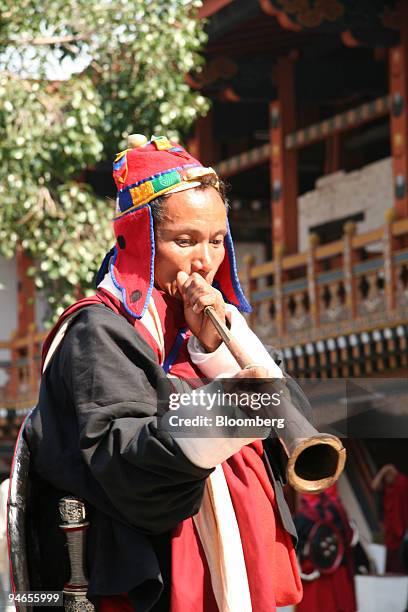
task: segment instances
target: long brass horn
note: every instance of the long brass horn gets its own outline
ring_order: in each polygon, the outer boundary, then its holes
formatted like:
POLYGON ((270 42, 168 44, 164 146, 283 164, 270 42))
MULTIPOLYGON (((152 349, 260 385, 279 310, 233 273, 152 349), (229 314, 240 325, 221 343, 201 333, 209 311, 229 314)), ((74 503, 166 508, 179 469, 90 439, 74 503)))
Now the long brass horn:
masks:
MULTIPOLYGON (((346 458, 346 450, 343 446, 341 440, 334 435, 318 432, 292 403, 284 379, 271 379, 271 385, 278 385, 281 397, 280 404, 274 408, 274 416, 284 419, 285 427, 277 433, 279 439, 288 457, 287 468, 287 480, 297 491, 311 493, 319 493, 336 482, 344 469, 346 458)), ((211 321, 222 339, 240 367, 244 369, 251 365, 251 361, 245 351, 233 336, 230 331, 219 318, 212 306, 207 306, 204 311, 211 321)))

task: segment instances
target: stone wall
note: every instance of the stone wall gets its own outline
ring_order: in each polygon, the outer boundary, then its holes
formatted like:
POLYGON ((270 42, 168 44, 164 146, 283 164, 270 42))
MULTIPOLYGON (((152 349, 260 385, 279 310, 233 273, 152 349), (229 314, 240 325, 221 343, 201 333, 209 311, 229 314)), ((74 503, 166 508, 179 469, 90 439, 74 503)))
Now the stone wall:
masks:
POLYGON ((0 336, 0 340, 9 340, 12 332, 16 330, 17 324, 17 289, 16 262, 15 258, 11 260, 0 257, 0 336))
POLYGON ((368 165, 358 170, 348 173, 341 171, 319 178, 316 182, 316 189, 303 195, 298 198, 299 224, 299 251, 307 251, 309 228, 357 213, 364 212, 364 221, 357 222, 357 233, 363 233, 375 229, 383 225, 385 210, 393 206, 392 173, 391 158, 387 158, 368 165))

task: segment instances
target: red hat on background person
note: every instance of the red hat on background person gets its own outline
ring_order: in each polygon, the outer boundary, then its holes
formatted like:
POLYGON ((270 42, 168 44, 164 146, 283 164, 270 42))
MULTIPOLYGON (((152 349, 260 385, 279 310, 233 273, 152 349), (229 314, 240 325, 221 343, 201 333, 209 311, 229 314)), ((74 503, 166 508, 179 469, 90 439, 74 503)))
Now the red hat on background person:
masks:
MULTIPOLYGON (((133 317, 140 319, 148 307, 154 283, 154 263, 155 251, 154 222, 150 204, 154 199, 163 195, 199 186, 202 179, 210 175, 216 177, 215 189, 218 185, 218 177, 211 167, 206 168, 178 144, 162 136, 154 137, 148 142, 145 136, 137 134, 128 137, 129 148, 117 154, 113 166, 113 175, 118 191, 114 228, 116 243, 112 250, 106 255, 97 276, 96 283, 99 284, 108 271, 115 286, 121 293, 124 306, 133 317)), ((221 291, 225 300, 245 312, 252 310, 243 293, 237 274, 235 257, 231 234, 229 228, 225 240, 225 257, 214 278, 214 286, 221 291)))

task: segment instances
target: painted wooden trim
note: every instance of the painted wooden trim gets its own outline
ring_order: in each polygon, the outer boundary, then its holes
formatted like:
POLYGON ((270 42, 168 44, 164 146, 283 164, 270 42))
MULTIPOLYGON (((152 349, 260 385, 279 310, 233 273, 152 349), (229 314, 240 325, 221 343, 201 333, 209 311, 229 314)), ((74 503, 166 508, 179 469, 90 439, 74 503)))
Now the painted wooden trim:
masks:
POLYGON ((384 263, 384 257, 379 258, 371 259, 353 265, 352 270, 353 275, 360 275, 378 270, 383 269, 384 263))
POLYGON ((326 139, 328 136, 340 133, 376 119, 389 113, 391 105, 391 97, 386 95, 334 116, 325 120, 308 126, 302 129, 288 135, 285 140, 285 147, 289 150, 299 149, 315 142, 326 139))
POLYGON ((269 286, 254 292, 253 291, 251 303, 258 303, 274 299, 275 295, 275 289, 273 286, 269 286))
POLYGON ((398 264, 399 263, 408 262, 408 249, 405 249, 394 253, 392 259, 393 262, 398 264))
POLYGON ((339 270, 334 270, 318 274, 316 279, 317 285, 323 285, 329 283, 337 282, 343 280, 344 280, 344 274, 343 269, 337 269, 339 270))
POLYGON ((308 287, 307 278, 303 278, 299 279, 295 279, 297 280, 287 282, 282 285, 282 290, 284 295, 287 295, 301 291, 307 290, 308 287))

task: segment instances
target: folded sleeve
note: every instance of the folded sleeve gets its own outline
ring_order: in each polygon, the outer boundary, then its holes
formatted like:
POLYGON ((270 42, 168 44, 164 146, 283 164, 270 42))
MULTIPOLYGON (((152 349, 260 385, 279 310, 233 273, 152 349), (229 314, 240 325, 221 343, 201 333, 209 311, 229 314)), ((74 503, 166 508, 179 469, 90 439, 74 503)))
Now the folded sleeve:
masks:
MULTIPOLYGON (((283 374, 281 370, 255 333, 251 330, 242 314, 241 314, 234 305, 226 304, 226 311, 229 319, 231 332, 235 338, 245 349, 251 362, 266 368, 270 376, 276 378, 282 378, 283 374)), ((219 347, 211 353, 207 353, 195 336, 191 336, 188 343, 188 348, 191 359, 204 375, 210 378, 225 378, 229 376, 233 376, 239 372, 241 368, 224 343, 221 343, 219 347)))
POLYGON ((187 406, 181 406, 174 412, 168 412, 161 421, 161 427, 171 433, 175 438, 180 448, 189 460, 197 466, 206 469, 214 468, 236 453, 240 451, 242 447, 259 439, 264 439, 268 437, 271 430, 270 426, 245 425, 248 415, 235 404, 226 400, 226 394, 221 380, 215 380, 209 384, 190 392, 191 403, 187 406), (197 426, 179 426, 185 419, 192 423, 197 422, 197 426), (222 419, 219 425, 217 418, 222 419), (176 424, 172 424, 173 419, 176 424))

